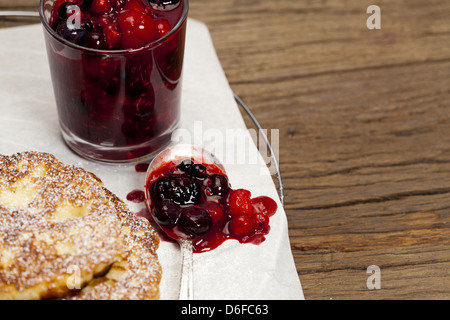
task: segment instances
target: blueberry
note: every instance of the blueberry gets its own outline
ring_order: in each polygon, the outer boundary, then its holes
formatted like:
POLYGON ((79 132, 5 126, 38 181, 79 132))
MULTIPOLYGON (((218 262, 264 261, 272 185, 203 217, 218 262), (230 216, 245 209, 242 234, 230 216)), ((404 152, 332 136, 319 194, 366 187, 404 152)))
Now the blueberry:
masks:
POLYGON ((172 225, 176 224, 178 219, 180 215, 180 207, 176 204, 170 200, 167 199, 157 203, 152 210, 152 213, 157 223, 161 225, 172 225))
POLYGON ((191 159, 185 159, 178 165, 178 169, 192 177, 193 177, 199 180, 203 180, 207 178, 207 176, 208 176, 206 167, 203 165, 198 163, 194 163, 191 159))
POLYGON ((87 33, 84 29, 69 28, 66 21, 61 21, 58 26, 56 30, 57 33, 65 39, 73 43, 78 44, 82 44, 83 40, 87 33))
POLYGON ((199 192, 200 188, 198 184, 194 181, 191 181, 189 178, 181 176, 172 176, 170 183, 170 188, 167 190, 166 195, 175 202, 183 205, 188 204, 193 204, 197 202, 200 194, 199 192))
POLYGON ((205 166, 201 164, 193 164, 190 168, 189 172, 191 176, 198 179, 199 180, 205 180, 208 176, 207 170, 205 166))
POLYGON ((179 6, 180 0, 149 0, 150 5, 155 9, 165 11, 172 10, 179 6))
POLYGON ((188 173, 190 168, 194 163, 191 159, 185 159, 178 165, 178 169, 182 171, 183 172, 188 173))
POLYGON ((222 196, 228 193, 229 189, 229 185, 228 181, 226 177, 220 174, 213 174, 206 179, 205 182, 206 189, 205 190, 207 195, 210 196, 222 196))
POLYGON ((82 27, 85 31, 89 32, 94 30, 94 26, 92 22, 93 21, 88 20, 84 22, 83 21, 82 27))
POLYGON ((164 199, 164 194, 166 190, 170 187, 170 182, 168 177, 163 177, 156 181, 151 187, 151 197, 156 201, 160 201, 164 199))
POLYGON ((181 205, 193 204, 197 203, 200 197, 200 187, 197 182, 192 180, 185 176, 173 174, 167 177, 163 177, 153 184, 151 192, 153 197, 156 201, 160 201, 166 199, 172 200, 174 202, 181 205))
POLYGON ((212 221, 211 217, 206 210, 196 207, 190 206, 192 207, 186 207, 181 210, 181 214, 179 220, 179 222, 183 229, 193 235, 198 235, 196 236, 202 235, 206 233, 211 229, 212 225, 212 221))

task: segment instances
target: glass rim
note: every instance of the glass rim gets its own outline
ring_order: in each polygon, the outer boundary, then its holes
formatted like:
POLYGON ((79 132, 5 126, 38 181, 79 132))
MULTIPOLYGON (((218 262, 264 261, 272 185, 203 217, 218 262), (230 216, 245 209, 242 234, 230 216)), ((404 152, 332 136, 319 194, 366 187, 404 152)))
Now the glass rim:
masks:
POLYGON ((76 49, 94 53, 96 54, 119 55, 127 53, 133 53, 147 50, 156 47, 167 40, 170 36, 179 30, 186 20, 187 18, 189 6, 189 0, 179 0, 184 2, 184 6, 182 14, 176 25, 165 35, 157 40, 153 41, 142 47, 133 49, 120 49, 116 50, 110 49, 97 49, 86 47, 73 43, 57 34, 50 26, 44 15, 44 2, 47 0, 40 0, 39 13, 40 19, 44 28, 53 38, 62 43, 74 49, 76 49))

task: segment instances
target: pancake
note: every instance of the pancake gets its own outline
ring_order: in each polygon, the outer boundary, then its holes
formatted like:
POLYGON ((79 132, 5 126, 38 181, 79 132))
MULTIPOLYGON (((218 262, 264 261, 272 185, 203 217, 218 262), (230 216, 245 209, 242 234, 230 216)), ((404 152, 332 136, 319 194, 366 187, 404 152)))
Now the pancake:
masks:
POLYGON ((122 223, 121 233, 124 238, 124 257, 119 261, 114 263, 111 268, 105 276, 93 280, 77 294, 70 299, 76 300, 130 300, 159 299, 159 284, 161 277, 161 270, 156 253, 159 243, 158 237, 148 221, 144 218, 135 216, 132 212, 123 211, 120 215, 122 223))
POLYGON ((91 298, 133 298, 159 298, 159 284, 161 272, 156 253, 159 240, 148 221, 135 217, 121 200, 105 188, 99 178, 81 168, 63 164, 50 154, 34 152, 25 152, 9 156, 0 156, 0 299, 61 299, 66 297, 91 298), (116 291, 108 290, 108 295, 98 295, 99 289, 111 282, 117 282, 116 291), (136 275, 130 279, 132 273, 136 275))

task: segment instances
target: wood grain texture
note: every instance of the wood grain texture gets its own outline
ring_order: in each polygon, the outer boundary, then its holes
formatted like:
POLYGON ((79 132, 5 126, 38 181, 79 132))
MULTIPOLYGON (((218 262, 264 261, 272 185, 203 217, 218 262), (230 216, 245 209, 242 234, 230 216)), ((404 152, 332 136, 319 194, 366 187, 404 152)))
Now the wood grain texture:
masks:
MULTIPOLYGON (((450 19, 450 2, 443 0, 418 1, 394 0, 295 1, 289 0, 220 1, 190 0, 190 17, 205 22, 209 28, 219 57, 232 88, 250 107, 264 128, 280 130, 279 157, 285 190, 285 203, 292 249, 306 299, 450 299, 450 19), (373 3, 381 8, 381 30, 368 30, 366 26, 366 8, 373 3), (366 285, 369 265, 378 265, 381 271, 381 289, 369 290, 366 285)), ((36 0, 22 0, 21 8, 35 8, 36 0)), ((18 25, 24 21, 0 20, 0 26, 18 25)), ((0 1, 0 9, 12 7, 10 1, 0 1)), ((252 122, 244 115, 247 125, 252 128, 252 122)))
POLYGON ((306 299, 450 299, 450 64, 450 3, 443 1, 355 1, 348 1, 209 1, 192 1, 191 16, 208 23, 217 51, 232 88, 251 108, 264 128, 280 129, 280 158, 291 244, 306 299), (366 26, 366 9, 371 3, 380 6, 382 14, 381 30, 368 30, 366 26), (381 272, 381 290, 368 290, 366 283, 369 274, 365 272, 370 265, 379 265, 381 272))

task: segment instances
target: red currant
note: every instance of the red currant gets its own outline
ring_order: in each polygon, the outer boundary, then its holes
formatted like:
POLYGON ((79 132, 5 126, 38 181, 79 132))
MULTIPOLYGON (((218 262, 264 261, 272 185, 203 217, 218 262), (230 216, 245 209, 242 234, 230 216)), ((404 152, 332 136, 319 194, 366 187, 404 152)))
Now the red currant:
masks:
POLYGON ((269 225, 269 216, 265 215, 267 214, 259 213, 255 213, 253 217, 253 219, 255 223, 255 229, 259 230, 263 230, 265 228, 269 225))
POLYGON ((260 213, 264 214, 268 216, 272 216, 276 213, 277 209, 277 205, 275 201, 272 199, 266 196, 262 196, 252 199, 251 202, 252 206, 255 213, 260 213))
POLYGON ((254 223, 252 217, 247 215, 237 215, 232 218, 229 224, 229 229, 230 233, 234 236, 240 237, 250 235, 254 230, 254 223))
POLYGON ((250 191, 243 189, 238 189, 232 191, 229 198, 229 205, 232 213, 238 215, 250 215, 254 212, 253 211, 251 200, 251 195, 250 191))

